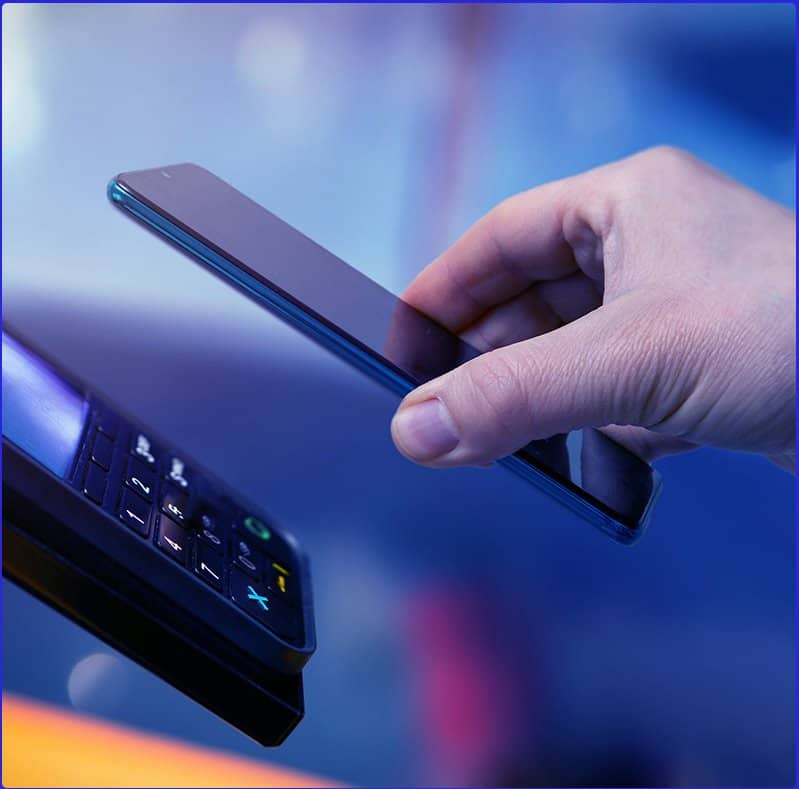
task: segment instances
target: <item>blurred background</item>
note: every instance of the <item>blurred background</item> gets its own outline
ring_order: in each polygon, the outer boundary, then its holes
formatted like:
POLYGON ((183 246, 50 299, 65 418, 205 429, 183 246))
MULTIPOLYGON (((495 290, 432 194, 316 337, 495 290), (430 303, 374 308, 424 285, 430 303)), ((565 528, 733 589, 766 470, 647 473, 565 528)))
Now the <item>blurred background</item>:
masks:
POLYGON ((268 752, 9 583, 3 582, 3 688, 148 730, 290 766, 338 780, 373 785, 785 785, 794 783, 794 479, 759 457, 707 450, 659 463, 666 484, 648 535, 633 549, 623 549, 501 469, 434 471, 414 467, 395 453, 387 430, 396 399, 114 211, 105 201, 105 184, 116 172, 184 161, 201 163, 394 292, 493 204, 513 193, 664 142, 682 146, 790 208, 795 206, 795 11, 792 5, 123 5, 3 5, 3 311, 9 322, 252 499, 298 536, 312 558, 319 648, 305 672, 307 717, 283 748, 268 752))

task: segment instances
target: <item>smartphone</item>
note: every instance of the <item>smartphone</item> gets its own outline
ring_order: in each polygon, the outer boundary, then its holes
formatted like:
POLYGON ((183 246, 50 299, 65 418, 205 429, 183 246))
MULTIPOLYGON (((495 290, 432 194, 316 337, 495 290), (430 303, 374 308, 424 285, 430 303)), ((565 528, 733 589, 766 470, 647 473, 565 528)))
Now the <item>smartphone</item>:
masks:
POLYGON ((308 562, 294 538, 260 510, 160 436, 127 415, 86 383, 74 377, 4 325, 2 336, 3 574, 262 744, 280 745, 304 715, 302 670, 316 647, 308 562))
MULTIPOLYGON (((477 351, 427 316, 401 300, 206 169, 191 162, 119 174, 108 184, 108 195, 112 203, 185 252, 251 298, 402 396, 421 384, 477 355, 477 351)), ((647 526, 660 486, 660 477, 652 467, 595 429, 588 429, 533 442, 499 462, 525 480, 541 488, 615 540, 627 544, 634 542, 647 526)))

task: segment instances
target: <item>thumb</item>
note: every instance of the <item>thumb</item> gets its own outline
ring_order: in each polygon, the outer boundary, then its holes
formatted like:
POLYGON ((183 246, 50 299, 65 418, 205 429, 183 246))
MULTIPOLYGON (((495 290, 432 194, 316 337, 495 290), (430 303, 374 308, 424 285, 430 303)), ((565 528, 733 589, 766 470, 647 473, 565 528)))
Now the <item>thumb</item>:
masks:
POLYGON ((616 424, 652 425, 679 406, 681 389, 674 380, 664 392, 660 384, 673 342, 652 317, 651 302, 629 293, 548 334, 490 351, 411 392, 402 402, 392 421, 392 436, 399 451, 411 460, 431 466, 483 465, 518 450, 529 442, 582 427, 616 424))

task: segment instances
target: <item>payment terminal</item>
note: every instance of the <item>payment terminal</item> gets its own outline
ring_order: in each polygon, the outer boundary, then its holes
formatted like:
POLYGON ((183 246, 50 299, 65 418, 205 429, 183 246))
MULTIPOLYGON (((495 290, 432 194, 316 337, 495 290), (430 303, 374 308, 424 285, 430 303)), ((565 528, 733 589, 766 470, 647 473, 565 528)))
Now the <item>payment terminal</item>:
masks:
POLYGON ((265 746, 280 745, 304 715, 302 668, 316 649, 308 563, 294 538, 179 450, 65 372, 4 325, 2 337, 3 521, 3 574, 265 746))

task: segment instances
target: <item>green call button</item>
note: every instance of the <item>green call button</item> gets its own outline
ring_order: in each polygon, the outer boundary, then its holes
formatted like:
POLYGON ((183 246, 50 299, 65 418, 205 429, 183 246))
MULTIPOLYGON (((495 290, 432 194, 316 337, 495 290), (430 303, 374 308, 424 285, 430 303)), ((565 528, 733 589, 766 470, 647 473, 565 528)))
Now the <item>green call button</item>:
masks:
POLYGON ((247 516, 243 521, 245 528, 254 535, 265 541, 271 539, 271 532, 265 524, 253 516, 247 516))

